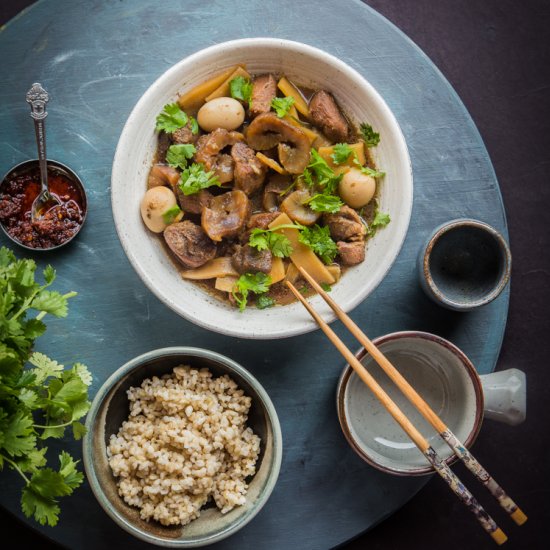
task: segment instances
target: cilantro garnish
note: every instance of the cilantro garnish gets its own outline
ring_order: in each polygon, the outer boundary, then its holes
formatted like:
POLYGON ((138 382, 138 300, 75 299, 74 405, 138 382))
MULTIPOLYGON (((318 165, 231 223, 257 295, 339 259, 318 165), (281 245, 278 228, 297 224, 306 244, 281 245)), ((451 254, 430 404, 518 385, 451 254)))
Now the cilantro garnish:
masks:
POLYGON ((199 132, 199 128, 198 121, 193 116, 189 116, 189 122, 192 133, 192 134, 197 135, 199 132))
POLYGON ((318 212, 323 212, 334 213, 338 212, 343 205, 343 203, 339 197, 335 195, 321 194, 316 194, 306 201, 304 204, 307 204, 313 211, 318 212))
POLYGON ((333 146, 333 152, 331 157, 335 164, 339 165, 345 163, 349 158, 352 155, 353 151, 350 146, 346 143, 339 143, 333 146))
POLYGON ((252 292, 257 295, 261 295, 267 292, 271 283, 271 277, 264 273, 258 272, 260 273, 246 273, 240 276, 236 283, 232 294, 241 312, 246 308, 249 292, 252 292))
POLYGON ((192 158, 196 151, 195 145, 191 144, 176 144, 169 147, 166 156, 166 160, 169 165, 175 168, 179 168, 183 170, 188 166, 188 160, 192 158))
POLYGON ((201 190, 213 186, 220 186, 221 184, 218 179, 212 171, 206 172, 202 164, 194 163, 182 172, 180 179, 179 188, 185 195, 189 195, 197 193, 201 190))
POLYGON ((391 219, 389 214, 380 212, 381 211, 376 210, 374 218, 372 222, 368 225, 367 233, 368 237, 374 236, 378 229, 384 227, 390 223, 391 219))
POLYGON ((230 81, 230 94, 232 98, 243 101, 243 102, 250 103, 252 92, 253 85, 251 81, 247 79, 242 76, 238 76, 230 81))
POLYGON ((256 302, 256 307, 259 309, 264 309, 275 306, 275 301, 273 298, 266 294, 261 294, 257 297, 256 302))
POLYGON ((367 166, 362 165, 358 158, 356 154, 354 159, 353 162, 358 168, 361 172, 369 176, 376 178, 380 178, 384 176, 385 172, 377 170, 367 166))
POLYGON ((48 313, 60 318, 67 315, 67 300, 77 294, 73 292, 62 294, 47 289, 55 280, 57 272, 49 265, 43 272, 44 284, 35 281, 36 263, 29 259, 18 260, 9 249, 2 247, 0 251, 0 469, 6 466, 18 472, 24 482, 21 501, 23 513, 43 525, 56 526, 60 510, 57 499, 70 494, 83 482, 83 475, 75 469, 77 463, 63 450, 59 456, 60 465, 58 470, 47 467, 46 450, 42 441, 50 437, 62 438, 67 427, 71 427, 75 439, 80 439, 87 431, 80 421, 89 409, 88 388, 92 381, 91 374, 85 366, 78 362, 69 369, 39 352, 31 353, 36 338, 45 332, 46 326, 42 320, 48 313), (28 317, 33 309, 34 317, 28 317))
POLYGON ((295 101, 293 97, 274 97, 271 102, 271 106, 276 112, 277 117, 282 118, 287 115, 291 107, 295 101))
POLYGON ((274 256, 282 258, 290 256, 293 250, 289 239, 284 234, 275 232, 275 231, 281 227, 275 227, 277 228, 264 230, 257 228, 253 229, 249 238, 249 245, 260 251, 269 249, 274 256))
POLYGON ((180 215, 182 211, 179 207, 178 205, 174 205, 174 206, 165 211, 162 215, 162 216, 164 223, 168 224, 168 225, 174 222, 180 215))
POLYGON ((342 175, 337 176, 324 159, 320 155, 317 150, 311 148, 311 158, 310 162, 302 175, 304 182, 310 187, 317 187, 323 194, 334 194, 342 177, 342 175))
POLYGON ((373 147, 378 145, 380 141, 380 137, 379 133, 375 132, 372 127, 372 126, 366 123, 362 123, 360 126, 360 131, 364 142, 367 147, 373 147))
POLYGON ((320 285, 325 292, 330 292, 332 288, 330 284, 323 282, 321 282, 320 285))
POLYGON ((316 224, 316 225, 308 227, 302 227, 300 230, 299 241, 312 249, 314 253, 318 255, 325 264, 329 264, 333 262, 338 252, 337 246, 330 236, 330 230, 328 226, 322 227, 316 224))
POLYGON ((168 133, 172 133, 178 129, 188 124, 189 118, 186 113, 181 110, 177 103, 172 103, 164 106, 162 113, 159 114, 156 119, 156 130, 158 131, 163 130, 168 133))

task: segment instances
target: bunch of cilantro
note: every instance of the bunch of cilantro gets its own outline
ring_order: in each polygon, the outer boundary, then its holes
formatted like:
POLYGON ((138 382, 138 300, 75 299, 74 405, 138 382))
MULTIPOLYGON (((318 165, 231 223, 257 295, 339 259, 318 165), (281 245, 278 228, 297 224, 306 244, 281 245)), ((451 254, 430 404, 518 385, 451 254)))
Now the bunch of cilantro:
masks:
POLYGON ((68 314, 67 301, 77 293, 71 292, 63 295, 47 288, 55 281, 56 271, 49 265, 43 272, 44 284, 35 281, 36 263, 29 259, 17 259, 9 249, 2 247, 0 251, 0 471, 6 466, 16 471, 24 481, 21 500, 22 509, 26 516, 33 517, 41 524, 56 525, 60 510, 57 499, 72 493, 83 481, 83 474, 76 469, 77 463, 67 452, 61 452, 57 470, 47 466, 45 439, 63 437, 66 428, 70 426, 75 439, 80 439, 86 430, 80 420, 89 409, 88 390, 92 378, 87 368, 79 363, 67 368, 44 355, 33 351, 34 340, 45 332, 46 326, 43 320, 47 313, 62 318, 68 314))

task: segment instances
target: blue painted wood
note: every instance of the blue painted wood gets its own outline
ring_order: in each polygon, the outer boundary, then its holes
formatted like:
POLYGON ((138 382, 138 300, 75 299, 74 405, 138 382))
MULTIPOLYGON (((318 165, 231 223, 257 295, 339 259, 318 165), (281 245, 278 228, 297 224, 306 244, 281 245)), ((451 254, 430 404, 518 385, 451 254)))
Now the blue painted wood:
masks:
MULTIPOLYGON (((448 337, 468 354, 482 374, 493 370, 499 352, 508 310, 509 288, 492 304, 476 312, 460 314, 441 309, 426 298, 416 282, 415 259, 419 247, 434 226, 454 217, 473 217, 488 222, 507 235, 505 215, 496 178, 482 140, 458 96, 431 62, 407 37, 378 14, 356 0, 341 3, 285 0, 271 3, 252 0, 166 1, 154 3, 143 0, 42 0, 0 30, 0 56, 3 61, 3 78, 0 84, 0 171, 35 155, 33 130, 24 96, 31 82, 41 81, 51 94, 48 123, 48 156, 70 165, 84 180, 89 196, 89 218, 80 235, 70 246, 47 256, 35 255, 40 265, 50 261, 59 270, 58 289, 79 291, 67 320, 50 320, 47 334, 38 343, 38 349, 63 362, 84 361, 94 372, 93 393, 112 371, 130 358, 151 349, 171 345, 202 346, 229 355, 254 373, 267 389, 280 415, 285 447, 281 476, 269 503, 249 525, 217 548, 326 548, 345 542, 388 516, 415 494, 427 480, 399 478, 383 474, 364 464, 348 447, 337 423, 334 388, 344 363, 319 332, 284 341, 254 342, 211 334, 185 321, 163 306, 144 286, 130 266, 117 239, 110 210, 110 169, 116 143, 128 114, 145 89, 170 66, 192 52, 221 41, 249 36, 272 36, 303 41, 337 55, 359 71, 378 89, 395 113, 404 132, 412 156, 415 184, 414 207, 410 230, 399 258, 382 285, 351 314, 371 337, 397 330, 422 329, 448 337)), ((63 503, 60 527, 40 530, 68 547, 83 549, 122 545, 136 549, 146 547, 116 527, 99 507, 87 486, 63 503)), ((3 471, 0 504, 21 516, 19 506, 20 480, 3 471)), ((50 445, 53 457, 63 445, 79 456, 77 443, 55 442, 50 445)), ((336 330, 350 347, 356 345, 337 323, 336 330)), ((2 234, 0 244, 10 244, 2 234)))

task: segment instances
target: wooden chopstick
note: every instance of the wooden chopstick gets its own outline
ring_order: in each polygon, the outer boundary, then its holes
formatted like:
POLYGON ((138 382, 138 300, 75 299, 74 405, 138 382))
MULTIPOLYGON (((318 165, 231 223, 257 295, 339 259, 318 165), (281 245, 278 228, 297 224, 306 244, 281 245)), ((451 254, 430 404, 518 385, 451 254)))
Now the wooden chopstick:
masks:
POLYGON ((527 517, 523 512, 492 477, 426 402, 354 322, 334 301, 310 275, 306 270, 300 267, 299 270, 308 282, 319 294, 331 308, 336 315, 357 339, 365 349, 422 415, 432 426, 449 446, 455 454, 498 501, 501 506, 519 526, 526 522, 527 517))
POLYGON ((330 340, 358 375, 407 434, 434 468, 437 473, 444 479, 455 494, 476 517, 486 532, 500 545, 507 541, 507 537, 469 491, 430 445, 429 443, 394 402, 341 340, 292 284, 288 280, 286 284, 297 298, 304 306, 330 340))

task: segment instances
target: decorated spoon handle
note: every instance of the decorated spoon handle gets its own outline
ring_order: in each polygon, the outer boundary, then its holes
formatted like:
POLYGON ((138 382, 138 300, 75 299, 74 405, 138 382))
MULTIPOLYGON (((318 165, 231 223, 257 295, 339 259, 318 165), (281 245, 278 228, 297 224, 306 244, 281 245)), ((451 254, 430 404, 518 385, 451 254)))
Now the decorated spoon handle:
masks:
POLYGON ((45 128, 45 119, 47 115, 46 105, 49 100, 49 96, 40 83, 34 83, 26 95, 26 101, 31 105, 31 116, 34 121, 40 168, 42 191, 47 190, 47 174, 46 151, 45 128))

